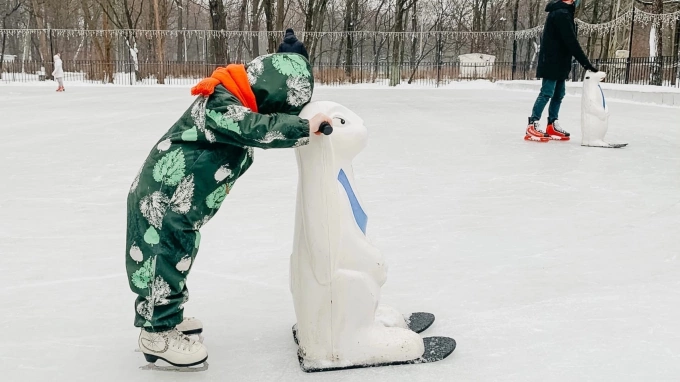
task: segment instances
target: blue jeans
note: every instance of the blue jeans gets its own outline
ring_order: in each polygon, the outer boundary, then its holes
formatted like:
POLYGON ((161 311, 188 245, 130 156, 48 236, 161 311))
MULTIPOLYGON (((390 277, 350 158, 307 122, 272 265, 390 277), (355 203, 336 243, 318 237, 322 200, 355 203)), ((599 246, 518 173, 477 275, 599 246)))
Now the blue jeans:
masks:
POLYGON ((548 122, 549 124, 558 119, 561 103, 566 93, 566 80, 555 80, 543 79, 540 93, 533 107, 531 119, 532 121, 536 120, 540 120, 545 107, 550 100, 548 122))

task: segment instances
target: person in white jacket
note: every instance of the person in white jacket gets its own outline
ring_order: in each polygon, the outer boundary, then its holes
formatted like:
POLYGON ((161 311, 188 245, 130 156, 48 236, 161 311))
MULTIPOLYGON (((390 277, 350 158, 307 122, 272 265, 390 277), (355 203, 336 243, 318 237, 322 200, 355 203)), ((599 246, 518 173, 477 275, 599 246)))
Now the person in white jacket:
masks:
POLYGON ((58 52, 53 58, 54 58, 54 69, 52 73, 52 75, 59 85, 57 92, 62 92, 64 91, 63 78, 64 74, 62 65, 62 61, 58 52))

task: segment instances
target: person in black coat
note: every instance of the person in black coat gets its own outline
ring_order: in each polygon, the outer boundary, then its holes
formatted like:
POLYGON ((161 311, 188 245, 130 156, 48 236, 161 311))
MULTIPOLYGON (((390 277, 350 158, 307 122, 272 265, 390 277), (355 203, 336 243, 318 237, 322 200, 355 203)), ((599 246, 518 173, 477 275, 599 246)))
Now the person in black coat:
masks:
POLYGON ((278 48, 277 53, 282 53, 286 52, 291 53, 297 53, 303 56, 309 61, 308 53, 303 43, 297 39, 292 28, 288 28, 286 31, 285 36, 283 41, 278 48))
POLYGON ((560 128, 557 121, 562 100, 566 92, 566 80, 570 76, 572 56, 585 68, 593 72, 599 71, 591 63, 578 42, 574 19, 575 8, 579 5, 580 0, 552 0, 547 5, 545 10, 548 14, 545 24, 538 58, 537 77, 542 79, 542 85, 540 93, 533 107, 525 137, 526 140, 542 141, 555 140, 569 140, 570 134, 560 128), (540 128, 539 121, 548 101, 550 101, 548 122, 545 133, 540 128))

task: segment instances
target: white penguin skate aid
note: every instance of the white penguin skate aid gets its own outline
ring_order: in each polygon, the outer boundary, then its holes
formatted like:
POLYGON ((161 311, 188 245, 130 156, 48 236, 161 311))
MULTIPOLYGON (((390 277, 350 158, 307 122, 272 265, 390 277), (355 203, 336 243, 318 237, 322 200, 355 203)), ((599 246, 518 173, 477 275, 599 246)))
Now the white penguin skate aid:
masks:
POLYGON ((583 83, 581 118, 582 140, 582 146, 594 147, 615 148, 625 147, 628 143, 622 144, 611 144, 604 141, 604 137, 608 129, 609 112, 604 95, 599 83, 605 78, 606 73, 600 71, 596 73, 587 70, 583 83))
POLYGON ((299 117, 309 118, 321 112, 334 119, 333 134, 326 136, 311 135, 309 144, 296 149, 299 172, 294 241, 290 265, 290 280, 297 321, 298 356, 302 369, 307 372, 390 365, 434 362, 445 358, 455 350, 455 340, 445 337, 432 337, 423 339, 404 325, 402 316, 393 312, 388 314, 395 326, 389 327, 376 318, 381 286, 385 283, 387 267, 380 251, 371 244, 366 236, 367 216, 356 190, 351 161, 367 144, 367 131, 361 118, 343 106, 332 102, 312 102, 304 108, 299 117))

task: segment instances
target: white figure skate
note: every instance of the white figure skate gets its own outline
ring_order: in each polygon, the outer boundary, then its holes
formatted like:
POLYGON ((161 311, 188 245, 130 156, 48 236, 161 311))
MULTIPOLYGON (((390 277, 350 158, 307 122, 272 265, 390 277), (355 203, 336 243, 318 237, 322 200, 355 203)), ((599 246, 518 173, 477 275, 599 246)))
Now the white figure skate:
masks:
POLYGON ((183 371, 190 372, 207 370, 208 366, 207 361, 208 355, 206 347, 200 342, 189 337, 175 328, 171 330, 163 332, 148 332, 142 328, 138 341, 139 347, 145 358, 150 363, 140 368, 147 370, 176 371, 183 371), (155 363, 159 359, 169 363, 172 367, 164 366, 156 366, 155 363), (203 365, 199 367, 193 367, 191 366, 203 365))

